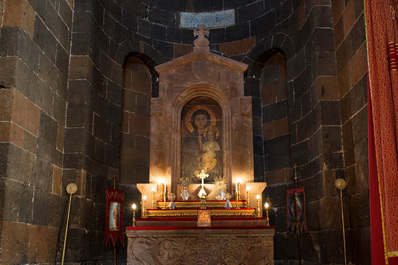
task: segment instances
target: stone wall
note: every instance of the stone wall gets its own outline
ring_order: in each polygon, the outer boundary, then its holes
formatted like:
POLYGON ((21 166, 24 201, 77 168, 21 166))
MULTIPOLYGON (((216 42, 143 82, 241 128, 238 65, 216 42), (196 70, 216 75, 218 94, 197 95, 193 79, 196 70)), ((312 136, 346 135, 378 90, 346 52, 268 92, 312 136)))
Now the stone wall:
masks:
POLYGON ((369 264, 371 259, 370 253, 369 210, 368 169, 367 136, 367 86, 368 82, 367 67, 367 57, 364 10, 363 1, 354 0, 346 1, 334 0, 332 6, 334 25, 338 80, 338 92, 341 103, 341 116, 345 169, 344 173, 348 184, 345 195, 345 203, 347 220, 345 225, 350 229, 347 238, 347 242, 351 250, 351 261, 356 264, 369 264))
MULTIPOLYGON (((145 111, 136 103, 127 100, 123 64, 128 57, 138 58, 150 74, 152 90, 145 95, 158 96, 158 74, 153 70, 155 66, 192 51, 193 30, 179 28, 179 12, 200 12, 236 9, 236 25, 210 30, 210 47, 213 52, 249 64, 245 86, 245 96, 252 96, 253 107, 255 179, 270 184, 263 196, 272 202, 271 224, 278 226, 275 238, 275 264, 287 264, 297 259, 297 242, 294 236, 286 231, 286 190, 293 187, 293 164, 298 166, 299 186, 306 186, 308 231, 301 237, 302 257, 307 264, 343 264, 338 192, 333 185, 336 178, 344 177, 349 181, 345 197, 347 216, 349 259, 357 264, 369 264, 369 224, 366 135, 366 52, 362 0, 303 0, 299 1, 261 0, 230 1, 216 0, 141 0, 0 0, 1 15, 0 56, 0 202, 0 246, 0 261, 8 263, 49 263, 60 257, 58 237, 62 238, 66 204, 65 185, 76 181, 79 189, 73 200, 71 226, 67 260, 71 262, 105 262, 113 260, 113 252, 102 247, 103 233, 104 189, 111 186, 112 176, 120 171, 120 151, 127 148, 121 137, 122 113, 128 108, 145 111), (279 93, 277 99, 272 98, 274 92, 279 93)), ((132 178, 117 187, 127 191, 125 224, 130 224, 131 214, 128 206, 140 197, 134 183, 147 178, 146 171, 133 170, 132 178)), ((142 124, 130 119, 129 129, 142 124)), ((118 258, 125 261, 125 254, 119 250, 118 258)))
POLYGON ((73 1, 47 1, 5 0, 0 2, 1 9, 0 76, 1 141, 0 194, 1 205, 0 210, 0 261, 5 264, 44 263, 54 261, 57 254, 58 238, 66 201, 63 195, 62 178, 66 102, 69 61, 70 35, 72 24, 72 11, 73 1))

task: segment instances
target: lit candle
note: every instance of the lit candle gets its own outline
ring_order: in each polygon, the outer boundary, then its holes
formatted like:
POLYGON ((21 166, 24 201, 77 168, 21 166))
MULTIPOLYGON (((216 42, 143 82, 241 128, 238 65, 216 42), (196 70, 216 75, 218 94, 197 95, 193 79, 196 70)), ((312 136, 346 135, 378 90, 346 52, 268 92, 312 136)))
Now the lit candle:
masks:
POLYGON ((133 203, 131 207, 132 207, 133 212, 132 225, 134 228, 136 225, 136 218, 135 220, 136 212, 136 207, 137 207, 135 203, 133 203))
POLYGON ((264 205, 266 212, 266 224, 268 227, 269 223, 269 215, 268 211, 269 207, 269 203, 267 201, 264 205))

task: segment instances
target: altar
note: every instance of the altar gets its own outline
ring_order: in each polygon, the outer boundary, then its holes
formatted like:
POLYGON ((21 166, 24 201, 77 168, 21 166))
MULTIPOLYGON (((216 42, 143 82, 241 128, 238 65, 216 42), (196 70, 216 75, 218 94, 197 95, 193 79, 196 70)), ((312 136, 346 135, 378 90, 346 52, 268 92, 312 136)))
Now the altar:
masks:
POLYGON ((262 194, 266 186, 266 182, 254 182, 254 166, 251 97, 244 96, 244 74, 248 65, 210 52, 209 43, 205 35, 210 33, 200 25, 198 30, 194 30, 195 36, 193 52, 155 67, 159 74, 159 97, 151 100, 150 162, 149 183, 138 183, 137 187, 141 193, 141 218, 136 218, 132 227, 127 227, 128 247, 128 264, 273 264, 273 243, 274 227, 269 226, 268 213, 263 214, 263 201, 262 194))

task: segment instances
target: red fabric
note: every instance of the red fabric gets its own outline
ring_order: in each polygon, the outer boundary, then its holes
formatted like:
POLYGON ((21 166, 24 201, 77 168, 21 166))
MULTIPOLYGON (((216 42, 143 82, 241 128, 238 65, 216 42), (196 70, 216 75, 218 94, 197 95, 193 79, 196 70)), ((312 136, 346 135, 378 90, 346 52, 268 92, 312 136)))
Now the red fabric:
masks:
POLYGON ((181 226, 166 226, 162 227, 128 227, 125 229, 130 230, 193 230, 210 229, 214 230, 214 229, 218 230, 222 229, 226 229, 230 230, 235 229, 275 229, 275 226, 225 226, 207 227, 189 226, 185 227, 181 226))
POLYGON ((389 258, 388 261, 388 265, 398 265, 398 257, 391 257, 393 258, 389 258))
MULTIPOLYGON (((374 146, 374 139, 372 117, 372 109, 371 104, 368 104, 368 145, 369 167, 369 179, 370 201, 370 208, 371 238, 372 264, 383 264, 380 262, 384 262, 384 255, 383 242, 382 227, 380 207, 380 196, 379 192, 377 172, 376 167, 376 160, 374 146)), ((368 98, 370 102, 370 88, 368 84, 368 98)))
MULTIPOLYGON (((388 263, 387 256, 393 263, 398 251, 398 131, 398 72, 396 68, 396 64, 398 37, 398 0, 366 0, 365 4, 368 47, 370 91, 369 104, 372 109, 370 118, 373 129, 374 156, 375 160, 373 164, 375 171, 369 173, 377 177, 377 183, 379 198, 374 197, 378 195, 372 191, 371 204, 372 236, 379 240, 378 234, 382 231, 384 257, 382 261, 378 252, 374 253, 375 259, 379 256, 380 260, 376 260, 372 264, 383 264, 388 263), (376 200, 380 201, 380 224, 378 222, 377 204, 376 200)), ((370 184, 374 188, 376 183, 373 177, 370 184)), ((381 247, 375 246, 375 251, 381 247)))
MULTIPOLYGON (((197 218, 189 217, 185 217, 181 216, 183 217, 156 217, 138 218, 135 220, 139 221, 197 221, 197 218)), ((226 220, 230 221, 237 220, 265 220, 268 218, 264 217, 212 217, 212 221, 222 221, 226 220)))

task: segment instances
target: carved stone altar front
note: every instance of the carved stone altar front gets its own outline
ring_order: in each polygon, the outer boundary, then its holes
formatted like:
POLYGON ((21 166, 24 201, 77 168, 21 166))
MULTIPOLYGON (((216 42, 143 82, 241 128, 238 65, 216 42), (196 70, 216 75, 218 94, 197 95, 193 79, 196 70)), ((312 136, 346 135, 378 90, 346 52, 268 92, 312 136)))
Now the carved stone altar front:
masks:
POLYGON ((151 265, 155 264, 164 265, 191 265, 195 264, 212 265, 251 265, 274 264, 273 259, 273 241, 274 229, 233 229, 227 229, 161 230, 127 230, 128 242, 128 260, 127 264, 134 264, 151 265))

